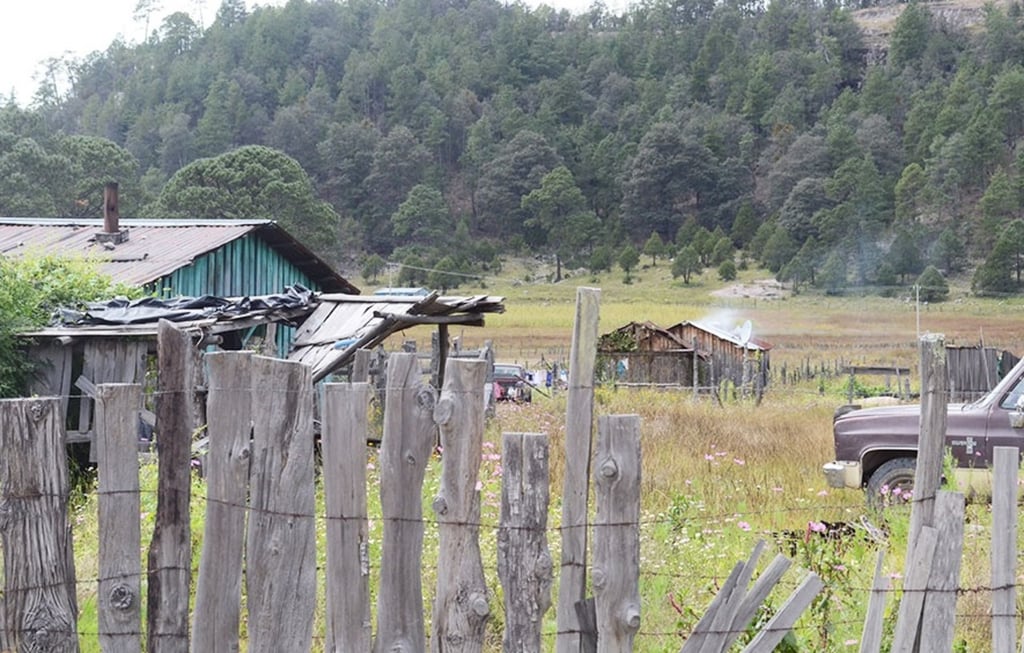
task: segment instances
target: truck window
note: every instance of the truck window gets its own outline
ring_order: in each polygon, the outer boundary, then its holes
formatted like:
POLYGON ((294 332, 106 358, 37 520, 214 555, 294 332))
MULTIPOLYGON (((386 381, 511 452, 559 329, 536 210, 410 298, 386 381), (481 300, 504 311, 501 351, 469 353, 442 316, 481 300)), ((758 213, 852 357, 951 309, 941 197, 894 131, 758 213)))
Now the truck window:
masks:
POLYGON ((1018 403, 1024 395, 1024 377, 1022 377, 1006 395, 1000 403, 1000 407, 1007 410, 1013 410, 1018 407, 1018 403))

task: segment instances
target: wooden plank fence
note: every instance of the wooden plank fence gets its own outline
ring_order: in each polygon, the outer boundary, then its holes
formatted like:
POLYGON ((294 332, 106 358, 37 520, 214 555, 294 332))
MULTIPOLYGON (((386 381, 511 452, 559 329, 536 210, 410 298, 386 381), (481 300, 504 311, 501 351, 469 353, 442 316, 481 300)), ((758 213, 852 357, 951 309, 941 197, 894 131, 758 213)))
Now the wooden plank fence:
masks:
MULTIPOLYGON (((380 458, 383 537, 379 564, 370 563, 365 456, 351 454, 365 447, 372 387, 362 382, 325 384, 322 394, 327 606, 324 633, 313 633, 317 580, 313 388, 308 366, 241 352, 207 353, 207 510, 198 576, 193 580, 182 539, 192 540, 186 498, 191 460, 176 448, 191 441, 194 400, 189 360, 194 350, 173 327, 160 335, 175 364, 161 370, 157 425, 170 441, 159 448, 162 502, 143 577, 139 522, 124 516, 138 514, 137 434, 143 394, 139 385, 101 384, 95 388, 100 511, 99 640, 103 651, 155 651, 239 651, 241 622, 247 623, 246 649, 253 652, 331 650, 359 653, 483 651, 492 605, 481 562, 478 481, 486 408, 483 396, 486 361, 449 358, 440 394, 424 379, 414 354, 397 354, 390 359, 380 458), (437 581, 428 639, 422 582, 424 469, 437 444, 443 449, 441 483, 432 503, 439 533, 437 581), (144 578, 149 603, 145 628, 140 605, 144 578), (376 624, 371 624, 371 579, 377 590, 376 624), (196 606, 190 615, 187 597, 194 580, 196 606)), ((1 651, 78 651, 75 579, 67 505, 69 493, 59 398, 0 400, 0 527, 4 560, 1 651)), ((589 572, 593 598, 571 587, 573 618, 554 640, 567 651, 629 652, 643 620, 640 599, 640 419, 633 415, 601 416, 592 446, 587 414, 572 416, 580 433, 565 445, 595 452, 573 476, 594 479, 596 521, 563 516, 562 537, 590 539, 591 561, 585 545, 561 563, 563 578, 589 572)), ((530 653, 542 651, 542 623, 552 603, 553 559, 546 540, 550 493, 547 435, 508 432, 502 436, 503 476, 497 546, 505 619, 502 646, 506 652, 530 653)), ((963 496, 941 491, 929 496, 926 472, 922 498, 914 500, 915 526, 891 651, 951 651, 963 532, 963 496)), ((780 554, 754 579, 764 542, 734 568, 680 653, 729 651, 791 563, 780 554)), ((993 651, 1016 649, 1016 448, 997 451, 996 482, 1004 494, 993 506, 1003 524, 993 545, 993 651)), ((743 649, 748 653, 767 653, 775 648, 824 585, 811 573, 743 649)), ((879 558, 860 651, 879 652, 887 587, 879 558)), ((597 297, 581 291, 578 332, 581 354, 586 359, 597 297)), ((569 389, 577 410, 592 413, 591 387, 579 381, 569 389)), ((564 489, 586 497, 590 482, 564 489)), ((923 358, 940 343, 923 342, 923 358)), ((942 434, 933 421, 924 432, 942 434)), ((585 457, 567 449, 566 460, 585 457)))

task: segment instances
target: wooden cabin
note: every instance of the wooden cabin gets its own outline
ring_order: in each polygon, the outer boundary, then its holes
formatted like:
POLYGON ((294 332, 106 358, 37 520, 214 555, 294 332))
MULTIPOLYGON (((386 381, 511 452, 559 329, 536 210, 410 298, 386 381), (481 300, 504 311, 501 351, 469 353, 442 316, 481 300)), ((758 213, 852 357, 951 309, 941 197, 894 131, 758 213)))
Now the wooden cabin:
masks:
POLYGON ((693 387, 698 371, 693 350, 672 333, 650 322, 631 322, 599 338, 597 372, 600 379, 622 385, 668 385, 693 387))
POLYGON ((752 390, 755 395, 760 397, 769 380, 770 359, 769 354, 771 347, 769 343, 753 336, 748 322, 733 330, 702 322, 684 321, 671 326, 667 330, 692 348, 707 365, 705 381, 716 388, 727 382, 738 388, 752 390))
POLYGON ((752 391, 759 397, 768 380, 769 344, 739 330, 731 332, 716 326, 686 321, 665 329, 650 322, 632 322, 600 337, 598 348, 598 372, 600 379, 622 385, 680 386, 707 392, 718 392, 723 383, 730 383, 736 388, 752 391))

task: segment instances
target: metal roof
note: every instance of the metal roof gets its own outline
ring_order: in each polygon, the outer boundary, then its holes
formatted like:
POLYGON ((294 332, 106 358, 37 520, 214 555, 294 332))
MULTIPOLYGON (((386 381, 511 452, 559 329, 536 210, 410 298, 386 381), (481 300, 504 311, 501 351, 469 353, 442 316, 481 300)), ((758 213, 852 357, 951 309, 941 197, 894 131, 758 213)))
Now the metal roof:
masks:
POLYGON ((324 291, 358 294, 359 290, 272 220, 235 220, 119 219, 119 226, 128 238, 120 242, 106 238, 97 239, 97 234, 103 231, 103 220, 84 218, 18 218, 0 217, 0 256, 17 256, 35 252, 94 258, 98 261, 100 270, 118 282, 139 286, 149 284, 193 263, 196 259, 234 240, 253 234, 302 271, 324 291))
POLYGON ((313 366, 313 381, 318 381, 348 364, 358 349, 372 348, 397 331, 419 324, 448 324, 483 325, 485 313, 499 313, 504 311, 503 298, 483 295, 462 297, 439 297, 435 291, 424 297, 384 296, 321 295, 319 305, 298 329, 288 359, 313 366))
POLYGON ((177 327, 194 335, 207 335, 243 330, 269 323, 291 323, 302 320, 315 310, 318 303, 316 294, 300 286, 291 286, 281 293, 270 295, 224 298, 210 296, 163 299, 148 297, 132 300, 122 298, 88 304, 83 310, 66 310, 56 315, 53 323, 49 326, 19 333, 23 338, 83 338, 156 337, 159 331, 159 322, 166 320, 175 323, 177 327))
POLYGON ((771 349, 773 345, 762 339, 751 336, 745 343, 736 329, 731 331, 717 324, 712 324, 704 322, 692 321, 683 321, 669 327, 669 331, 684 327, 688 325, 708 333, 721 340, 727 341, 741 348, 745 348, 749 350, 756 350, 767 351, 771 349))

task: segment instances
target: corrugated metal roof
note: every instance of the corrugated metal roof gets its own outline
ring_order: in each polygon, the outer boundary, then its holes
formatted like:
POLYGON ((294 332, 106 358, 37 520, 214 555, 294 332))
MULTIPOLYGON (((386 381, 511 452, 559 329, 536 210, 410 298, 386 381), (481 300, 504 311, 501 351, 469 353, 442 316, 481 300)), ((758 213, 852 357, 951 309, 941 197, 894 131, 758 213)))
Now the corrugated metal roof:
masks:
POLYGON ((104 230, 102 219, 14 218, 0 218, 0 256, 18 256, 34 252, 58 253, 62 255, 88 257, 98 260, 101 271, 120 282, 139 286, 152 283, 190 264, 197 258, 246 235, 255 234, 320 285, 322 291, 359 294, 358 290, 272 220, 169 220, 120 219, 119 225, 128 237, 121 242, 102 242, 96 235, 104 230))
POLYGON ((761 350, 766 351, 772 348, 771 344, 759 338, 751 337, 745 343, 740 337, 738 331, 731 331, 719 325, 695 321, 682 321, 668 328, 670 331, 688 325, 706 332, 722 340, 727 341, 739 347, 744 347, 749 350, 761 350))
POLYGON ((288 359, 310 365, 313 369, 313 377, 316 382, 349 363, 359 348, 371 348, 382 342, 391 334, 415 324, 483 324, 483 314, 504 312, 503 298, 483 295, 462 297, 439 297, 436 292, 425 297, 320 295, 320 304, 298 329, 288 359))

